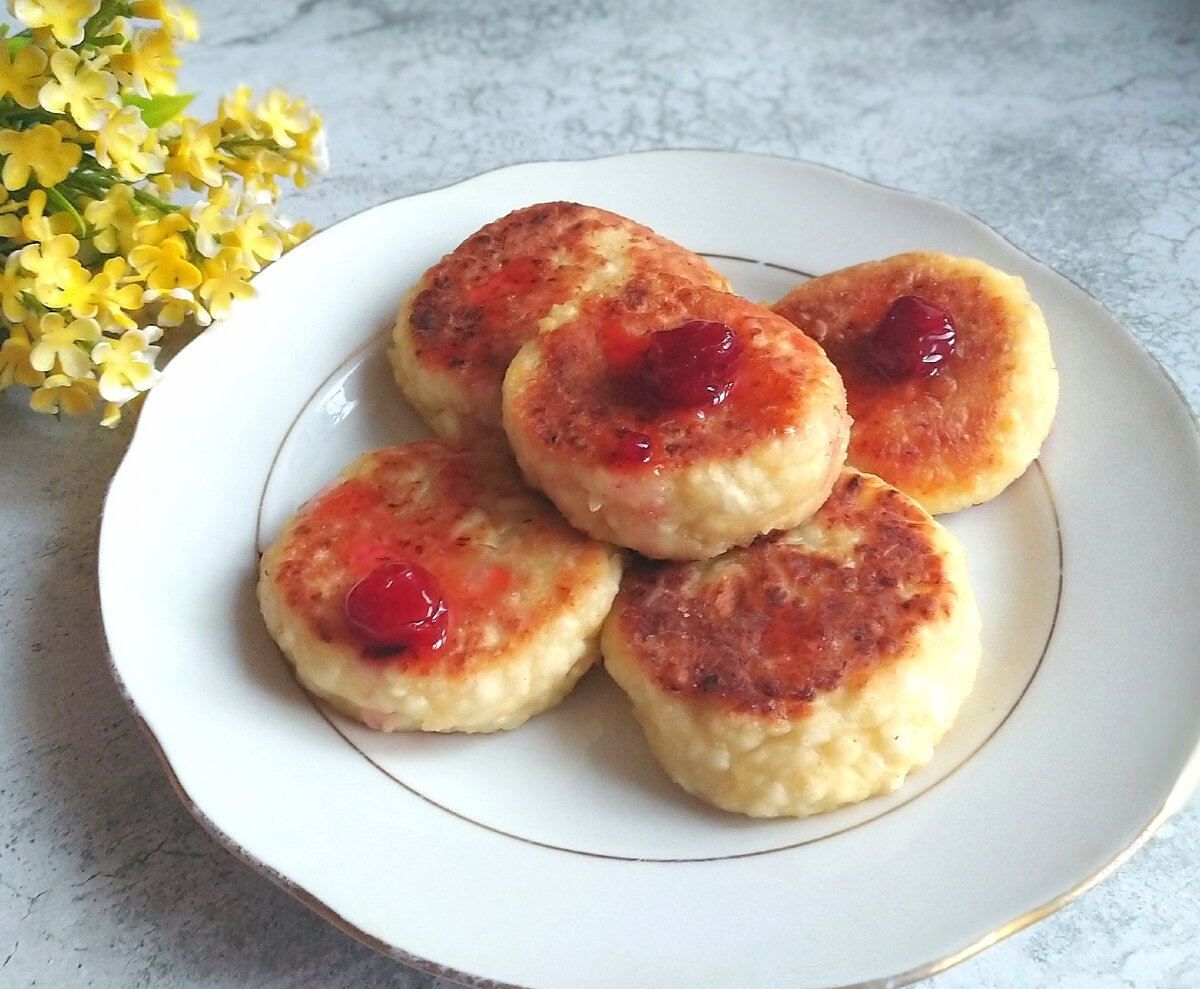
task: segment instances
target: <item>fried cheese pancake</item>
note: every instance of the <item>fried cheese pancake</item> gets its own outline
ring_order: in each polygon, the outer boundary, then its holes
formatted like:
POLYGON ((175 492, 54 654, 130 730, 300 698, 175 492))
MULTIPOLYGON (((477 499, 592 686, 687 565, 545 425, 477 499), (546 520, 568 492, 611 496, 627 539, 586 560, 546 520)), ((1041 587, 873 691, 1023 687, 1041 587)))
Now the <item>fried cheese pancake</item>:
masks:
POLYGON ((619 292, 633 279, 650 271, 661 272, 721 289, 728 288, 726 280, 702 258, 637 223, 602 209, 568 202, 550 202, 520 209, 483 227, 426 272, 402 304, 395 324, 389 356, 396 381, 414 408, 436 434, 456 441, 500 432, 500 394, 503 375, 523 342, 576 316, 582 298, 619 292))
POLYGON ((628 568, 601 637, 605 666, 627 695, 654 754, 670 776, 686 790, 720 808, 758 817, 810 815, 897 789, 910 771, 928 761, 973 685, 980 654, 980 624, 959 542, 912 500, 874 476, 846 470, 815 517, 797 528, 774 533, 712 560, 691 563, 635 562, 628 568))
MULTIPOLYGON (((777 315, 738 296, 658 277, 650 287, 634 283, 620 296, 587 299, 576 318, 525 343, 510 367, 502 387, 505 431, 526 479, 546 493, 574 526, 593 536, 657 558, 702 559, 753 540, 760 533, 797 524, 819 508, 843 465, 849 427, 841 379, 818 345, 777 315), (643 374, 645 359, 660 333, 684 332, 689 324, 722 325, 741 356, 723 400, 717 405, 663 406, 661 391, 679 381, 648 384, 643 374)), ((658 367, 659 375, 682 374, 684 386, 695 369, 686 359, 658 367)))
POLYGON ((513 464, 431 440, 365 453, 291 518, 262 557, 258 592, 265 623, 305 688, 347 715, 374 729, 483 732, 512 728, 559 701, 598 657, 598 631, 617 589, 621 568, 618 552, 571 529, 546 501, 524 487, 513 464), (435 601, 408 641, 376 640, 351 591, 402 565, 426 575, 421 602, 435 601))
POLYGON ((1021 279, 1001 272, 977 260, 916 251, 835 271, 798 285, 772 307, 820 343, 843 377, 853 420, 847 463, 887 479, 936 515, 990 500, 1020 476, 1037 456, 1049 432, 1057 403, 1058 379, 1045 320, 1021 279), (881 375, 870 357, 868 342, 894 301, 909 295, 928 301, 953 317, 955 345, 935 372, 897 380, 881 375))

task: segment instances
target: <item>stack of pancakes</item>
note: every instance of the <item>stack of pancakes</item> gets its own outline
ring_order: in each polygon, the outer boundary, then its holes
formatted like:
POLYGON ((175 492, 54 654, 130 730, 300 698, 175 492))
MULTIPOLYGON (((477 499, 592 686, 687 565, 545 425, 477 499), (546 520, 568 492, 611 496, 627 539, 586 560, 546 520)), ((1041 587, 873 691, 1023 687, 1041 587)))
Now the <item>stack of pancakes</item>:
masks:
POLYGON ((548 203, 521 209, 484 227, 430 269, 404 298, 389 353, 398 385, 439 439, 367 454, 298 512, 263 558, 259 591, 266 622, 306 688, 367 725, 388 730, 488 731, 513 727, 561 699, 597 656, 628 695, 654 754, 679 785, 717 806, 755 816, 807 815, 892 790, 928 759, 972 687, 979 658, 979 622, 960 545, 932 516, 994 497, 1029 466, 1049 430, 1058 390, 1045 322, 1020 281, 978 262, 922 252, 861 265, 799 284, 771 309, 737 297, 705 260, 626 218, 577 203, 548 203), (451 632, 442 648, 381 650, 359 640, 342 613, 347 590, 381 562, 415 561, 435 575, 446 598, 451 632), (736 337, 741 358, 723 401, 683 407, 659 400, 633 370, 657 333, 698 320, 715 322, 736 337), (861 341, 901 295, 918 295, 954 315, 956 347, 932 376, 884 381, 863 365, 861 341))

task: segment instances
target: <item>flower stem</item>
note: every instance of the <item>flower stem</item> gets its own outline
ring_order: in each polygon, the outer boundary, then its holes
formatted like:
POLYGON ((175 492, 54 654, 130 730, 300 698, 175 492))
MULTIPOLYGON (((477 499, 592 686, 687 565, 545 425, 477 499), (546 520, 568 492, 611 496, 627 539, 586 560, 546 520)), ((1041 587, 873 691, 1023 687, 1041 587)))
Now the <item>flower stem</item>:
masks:
POLYGON ((163 200, 142 188, 132 186, 135 200, 144 204, 149 205, 160 211, 164 215, 180 211, 182 207, 176 205, 163 200))
POLYGON ((6 96, 0 103, 0 127, 18 130, 24 130, 39 123, 51 123, 60 118, 38 107, 28 109, 19 107, 6 96))
POLYGON ((47 199, 61 210, 68 213, 74 220, 81 236, 87 236, 87 225, 75 206, 61 193, 57 187, 46 188, 47 199))
POLYGON ((96 12, 87 21, 84 27, 85 43, 97 41, 101 31, 107 29, 116 16, 132 16, 131 4, 126 0, 103 0, 96 12))

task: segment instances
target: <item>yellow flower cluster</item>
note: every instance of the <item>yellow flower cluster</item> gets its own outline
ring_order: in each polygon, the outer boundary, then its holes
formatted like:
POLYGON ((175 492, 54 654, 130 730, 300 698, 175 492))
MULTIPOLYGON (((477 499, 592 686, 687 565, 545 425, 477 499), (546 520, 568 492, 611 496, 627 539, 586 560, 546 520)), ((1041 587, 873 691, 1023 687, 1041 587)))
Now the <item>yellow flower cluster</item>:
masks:
POLYGON ((8 0, 9 11, 25 29, 11 36, 0 26, 0 388, 30 388, 30 406, 41 413, 98 414, 103 425, 115 425, 124 406, 154 385, 161 375, 156 363, 163 329, 189 322, 202 327, 226 315, 234 301, 252 295, 251 277, 309 233, 308 224, 286 224, 275 213, 281 178, 301 187, 327 164, 320 118, 303 103, 275 90, 256 103, 244 86, 220 102, 215 119, 204 123, 183 114, 191 97, 176 92, 177 42, 197 37, 196 17, 172 0, 8 0))

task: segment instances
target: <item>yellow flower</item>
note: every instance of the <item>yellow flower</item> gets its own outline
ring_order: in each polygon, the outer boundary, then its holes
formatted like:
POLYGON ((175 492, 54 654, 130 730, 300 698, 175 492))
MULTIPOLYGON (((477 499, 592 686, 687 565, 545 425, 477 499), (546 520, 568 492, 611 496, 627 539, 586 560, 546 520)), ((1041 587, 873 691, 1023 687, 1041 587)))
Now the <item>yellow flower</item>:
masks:
POLYGON ((46 377, 43 383, 30 395, 30 406, 35 411, 46 414, 54 414, 64 412, 72 416, 81 416, 89 414, 94 408, 98 391, 97 383, 89 378, 77 379, 65 374, 54 374, 46 377))
POLYGON ((250 298, 255 292, 249 281, 252 270, 241 262, 238 250, 228 247, 220 251, 217 255, 202 262, 201 269, 204 280, 198 292, 214 319, 224 319, 228 314, 234 300, 250 298))
POLYGON ((47 198, 46 192, 41 188, 31 191, 26 206, 26 214, 20 221, 21 230, 28 242, 47 242, 57 235, 67 233, 76 227, 73 218, 65 213, 52 213, 49 217, 44 214, 47 198))
POLYGON ((133 28, 131 20, 127 17, 118 15, 113 18, 105 33, 109 38, 117 39, 120 43, 101 50, 106 54, 111 54, 112 50, 123 51, 124 40, 132 36, 133 28))
POLYGON ((58 49, 50 58, 50 67, 55 79, 46 83, 40 91, 39 100, 42 107, 51 113, 62 114, 68 110, 78 127, 95 131, 114 107, 120 107, 117 79, 112 73, 101 71, 96 65, 84 59, 72 49, 58 49))
POLYGON ((205 257, 211 258, 216 256, 220 248, 220 238, 233 229, 234 223, 232 218, 226 211, 232 203, 231 192, 229 185, 223 185, 211 191, 207 197, 196 202, 188 212, 194 226, 195 241, 198 252, 205 257))
POLYGON ((259 136, 257 129, 257 120, 249 106, 252 91, 247 85, 241 85, 230 95, 221 98, 218 105, 217 121, 223 132, 227 134, 259 136))
POLYGON ((144 98, 150 96, 151 92, 159 94, 173 94, 177 91, 174 70, 181 62, 173 50, 171 35, 164 29, 137 31, 131 39, 129 51, 112 54, 109 59, 110 66, 117 75, 122 84, 127 85, 144 98))
POLYGON ((272 215, 261 206, 255 205, 247 211, 239 215, 232 231, 223 238, 223 244, 238 249, 244 263, 254 271, 260 270, 265 262, 277 260, 282 254, 282 240, 277 230, 272 227, 272 215))
POLYGON ((187 183, 192 189, 199 189, 205 186, 212 188, 220 186, 223 180, 221 170, 222 156, 217 146, 221 138, 220 127, 214 122, 201 125, 190 117, 182 122, 179 136, 167 142, 168 156, 163 166, 166 173, 187 183))
POLYGON ((165 32, 171 37, 180 37, 186 40, 195 40, 198 36, 198 28, 196 18, 192 11, 168 0, 134 0, 130 7, 135 17, 160 21, 165 32))
POLYGON ((227 162, 227 169, 241 178, 247 194, 257 202, 263 203, 276 201, 280 193, 275 179, 279 176, 288 175, 294 168, 282 154, 269 148, 255 147, 248 150, 242 148, 240 157, 232 158, 227 162))
POLYGON ((178 326, 189 318, 202 327, 209 326, 213 318, 191 291, 179 288, 165 292, 147 291, 144 297, 148 302, 158 302, 158 308, 155 318, 163 326, 178 326))
POLYGON ((42 304, 51 308, 57 292, 61 291, 61 286, 66 277, 63 272, 74 259, 79 247, 79 240, 68 234, 60 234, 43 244, 36 243, 28 245, 19 252, 20 264, 36 277, 32 287, 33 293, 42 304))
POLYGON ((43 375, 31 366, 29 359, 31 346, 28 334, 22 329, 12 328, 8 337, 0 346, 0 390, 5 389, 15 384, 27 387, 37 387, 43 382, 43 375))
POLYGON ((22 225, 23 221, 21 217, 17 215, 26 205, 18 200, 12 200, 7 189, 0 185, 0 237, 12 240, 18 240, 23 238, 22 225))
POLYGON ((296 146, 288 151, 286 156, 296 167, 291 176, 298 187, 305 187, 309 177, 304 173, 319 174, 327 170, 329 163, 326 134, 323 128, 319 117, 314 117, 314 126, 308 130, 296 135, 296 146))
POLYGON ((134 191, 128 184, 116 183, 108 190, 103 199, 90 201, 85 207, 83 213, 86 220, 94 229, 92 242, 96 249, 105 254, 125 253, 136 243, 133 232, 138 220, 133 204, 134 191))
POLYGON ((270 91, 255 109, 255 114, 275 142, 282 148, 290 148, 295 146, 294 135, 308 130, 314 125, 314 115, 306 106, 303 100, 290 100, 284 91, 276 89, 270 91))
POLYGON ((157 295, 151 296, 149 291, 144 296, 144 301, 152 301, 160 294, 179 289, 190 291, 198 287, 201 281, 201 272, 187 259, 187 245, 177 238, 168 238, 160 244, 141 244, 130 252, 129 259, 148 288, 157 295))
POLYGON ((108 113, 97 131, 94 151, 97 161, 103 166, 116 168, 121 177, 131 182, 136 182, 163 168, 164 158, 154 139, 149 127, 144 122, 138 109, 132 106, 126 106, 115 112, 108 113))
POLYGON ((189 97, 176 98, 177 45, 198 35, 196 19, 184 0, 7 0, 18 34, 0 44, 0 390, 15 384, 29 388, 32 409, 46 414, 97 415, 106 427, 119 422, 124 407, 159 381, 159 329, 186 321, 204 327, 253 294, 252 276, 311 231, 307 224, 285 225, 273 208, 283 180, 301 185, 326 159, 320 118, 302 102, 273 89, 258 103, 244 85, 221 101, 215 120, 205 123, 182 113, 189 97))
POLYGON ((139 245, 160 245, 168 240, 175 240, 183 249, 187 246, 182 234, 191 228, 187 216, 181 212, 172 212, 154 219, 138 221, 133 231, 135 242, 139 245))
POLYGON ((36 45, 30 44, 19 49, 15 55, 11 55, 7 44, 0 45, 0 96, 9 95, 18 104, 26 109, 32 109, 38 106, 38 93, 45 80, 44 74, 48 60, 46 53, 36 45))
POLYGON ((74 258, 69 258, 55 266, 49 274, 35 283, 35 295, 42 304, 50 308, 59 309, 86 307, 89 298, 88 288, 91 278, 90 271, 74 258))
POLYGON ((160 348, 149 345, 151 338, 160 334, 157 327, 128 329, 118 340, 103 339, 92 349, 92 361, 100 371, 99 392, 106 401, 121 405, 153 386, 162 375, 153 365, 160 348))
POLYGON ((70 119, 60 117, 51 121, 51 125, 59 134, 63 140, 85 145, 92 143, 92 139, 90 133, 77 127, 70 119))
POLYGON ((8 321, 15 324, 21 322, 26 314, 23 298, 24 294, 32 291, 33 280, 22 270, 20 252, 14 252, 5 259, 4 270, 0 274, 0 310, 8 321))
POLYGON ((101 0, 11 0, 10 10, 16 18, 31 29, 48 28, 59 43, 65 46, 75 46, 84 39, 84 26, 87 20, 100 9, 101 0))
MULTIPOLYGON (((133 31, 129 19, 119 16, 113 18, 103 32, 103 40, 108 43, 91 45, 86 49, 89 56, 97 66, 103 65, 111 71, 111 58, 124 53, 126 40, 133 31)), ((123 83, 122 73, 112 72, 119 84, 123 83)))
POLYGON ((0 130, 0 154, 7 155, 0 177, 8 190, 20 190, 27 184, 32 170, 41 186, 51 187, 64 180, 83 155, 79 144, 64 141, 57 129, 47 124, 38 124, 26 131, 0 130))
POLYGON ((300 221, 283 229, 282 236, 285 250, 289 250, 305 240, 312 235, 314 229, 312 224, 307 221, 300 221))
POLYGON ((138 284, 126 281, 127 263, 123 257, 115 257, 107 260, 100 272, 96 273, 87 286, 85 298, 78 307, 72 307, 72 312, 77 316, 94 316, 106 327, 119 326, 125 329, 134 328, 137 324, 130 314, 140 309, 143 304, 143 288, 138 284))
POLYGON ((45 372, 51 371, 57 361, 62 372, 73 378, 82 378, 90 374, 91 362, 90 355, 91 345, 101 340, 101 331, 98 323, 90 318, 68 320, 60 313, 50 312, 40 318, 40 335, 34 343, 29 358, 31 366, 37 370, 45 372))
POLYGON ((148 181, 151 185, 154 194, 165 201, 169 201, 174 193, 180 187, 172 177, 162 173, 148 176, 148 181))

